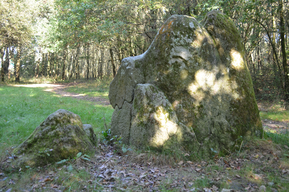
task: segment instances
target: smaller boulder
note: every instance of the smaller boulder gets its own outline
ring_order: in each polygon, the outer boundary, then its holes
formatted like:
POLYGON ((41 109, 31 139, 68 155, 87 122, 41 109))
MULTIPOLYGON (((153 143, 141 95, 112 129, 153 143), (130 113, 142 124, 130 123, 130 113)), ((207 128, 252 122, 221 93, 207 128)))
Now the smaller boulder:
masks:
POLYGON ((93 142, 95 141, 95 136, 91 127, 92 126, 85 125, 87 131, 84 130, 83 125, 79 116, 69 111, 62 109, 60 109, 48 116, 45 121, 42 122, 27 139, 14 150, 13 152, 18 158, 11 164, 15 167, 19 167, 28 166, 32 167, 37 166, 41 166, 59 161, 63 159, 67 159, 75 157, 79 152, 90 154, 94 152, 93 142), (89 136, 88 136, 86 132, 89 132, 89 136))

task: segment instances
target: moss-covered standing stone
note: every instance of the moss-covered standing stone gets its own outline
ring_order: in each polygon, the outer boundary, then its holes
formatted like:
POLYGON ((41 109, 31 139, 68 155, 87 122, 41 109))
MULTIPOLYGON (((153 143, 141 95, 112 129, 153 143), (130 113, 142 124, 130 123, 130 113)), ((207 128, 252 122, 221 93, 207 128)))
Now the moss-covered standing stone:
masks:
MULTIPOLYGON (((63 109, 60 109, 48 116, 46 120, 42 122, 26 140, 16 148, 13 152, 18 157, 12 164, 17 167, 28 166, 32 167, 35 166, 40 166, 59 161, 63 159, 73 158, 76 157, 77 153, 81 152, 84 154, 93 153, 94 149, 93 145, 88 136, 83 128, 83 125, 79 116, 73 113, 63 109)), ((87 128, 92 136, 95 133, 91 133, 91 129, 90 130, 88 125, 87 128)))
POLYGON ((263 131, 255 98, 250 74, 245 61, 245 52, 239 33, 231 20, 218 11, 211 11, 200 25, 194 17, 177 15, 171 16, 162 26, 148 50, 141 56, 125 58, 115 78, 111 83, 109 96, 111 104, 116 110, 113 116, 114 122, 122 122, 121 124, 112 123, 112 134, 120 134, 125 133, 125 143, 139 146, 144 145, 161 148, 163 145, 157 145, 146 141, 152 141, 153 138, 166 138, 167 142, 174 137, 179 138, 173 141, 180 144, 181 148, 189 152, 199 152, 201 156, 207 157, 215 154, 229 151, 240 142, 240 136, 261 136, 263 131), (171 108, 157 112, 163 116, 169 113, 177 115, 173 119, 177 131, 167 137, 165 133, 159 135, 163 126, 152 122, 157 120, 157 116, 146 115, 155 113, 157 109, 163 108, 162 104, 154 104, 153 108, 149 103, 163 97, 171 104, 171 108), (158 90, 156 94, 149 94, 154 88, 158 90), (138 133, 144 136, 140 140, 138 133), (123 107, 124 102, 129 107, 123 107), (120 117, 125 114, 125 120, 120 117))

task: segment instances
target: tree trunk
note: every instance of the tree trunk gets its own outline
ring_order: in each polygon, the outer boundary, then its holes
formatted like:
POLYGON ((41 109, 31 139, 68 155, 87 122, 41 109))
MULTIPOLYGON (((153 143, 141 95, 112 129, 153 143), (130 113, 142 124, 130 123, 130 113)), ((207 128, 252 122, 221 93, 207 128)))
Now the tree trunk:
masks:
POLYGON ((4 53, 4 49, 3 47, 0 51, 0 55, 1 59, 0 57, 1 63, 1 79, 3 83, 5 79, 4 76, 5 76, 4 69, 4 57, 3 59, 4 53))
POLYGON ((18 54, 14 55, 14 50, 13 48, 14 61, 15 59, 14 64, 14 73, 13 74, 15 78, 16 75, 16 67, 17 59, 17 55, 18 54))
MULTIPOLYGON (((38 78, 39 74, 39 69, 40 61, 40 57, 36 63, 35 73, 35 77, 38 78)), ((16 70, 15 69, 15 71, 16 71, 16 70)))
MULTIPOLYGON (((111 73, 110 68, 109 59, 106 63, 105 61, 106 65, 106 69, 105 71, 106 73, 106 77, 109 77, 111 73)), ((105 51, 106 51, 106 50, 105 49, 105 51)))
POLYGON ((51 75, 51 61, 50 63, 51 60, 50 59, 51 55, 48 51, 47 56, 47 77, 50 77, 51 75))
POLYGON ((65 47, 65 49, 63 51, 63 59, 62 64, 63 62, 62 73, 62 77, 61 75, 62 80, 65 80, 65 71, 66 63, 67 51, 67 47, 65 47))
POLYGON ((262 69, 262 60, 261 59, 262 55, 261 57, 260 43, 259 43, 257 51, 257 55, 258 65, 258 71, 261 71, 262 69))
POLYGON ((269 31, 266 26, 259 21, 255 19, 253 20, 255 21, 261 25, 264 29, 265 30, 270 43, 272 48, 273 54, 273 63, 278 66, 280 77, 280 84, 283 85, 283 81, 281 72, 281 68, 280 66, 278 57, 274 41, 276 40, 273 41, 269 32, 269 31))
POLYGON ((42 53, 42 61, 41 74, 42 76, 46 76, 46 54, 44 53, 42 53))
POLYGON ((5 62, 3 62, 4 66, 4 73, 7 74, 8 74, 9 64, 9 53, 10 55, 9 46, 8 48, 7 46, 6 51, 5 58, 6 56, 5 62))
POLYGON ((119 36, 117 39, 118 48, 116 49, 118 49, 117 56, 118 54, 119 65, 121 65, 122 58, 121 55, 122 52, 121 47, 121 41, 119 36))
POLYGON ((4 73, 3 63, 3 59, 1 57, 1 79, 3 83, 5 79, 4 76, 5 76, 4 73))
POLYGON ((89 48, 90 44, 88 43, 87 42, 86 51, 86 55, 87 69, 87 73, 86 78, 89 79, 89 70, 90 66, 89 61, 89 48))
POLYGON ((55 72, 54 70, 55 64, 54 53, 51 53, 50 60, 50 70, 49 74, 50 72, 50 77, 53 77, 55 72))
POLYGON ((17 49, 17 58, 16 71, 15 82, 20 82, 20 69, 21 65, 20 67, 21 61, 21 45, 19 42, 17 49))
MULTIPOLYGON (((280 89, 284 88, 283 87, 282 73, 281 75, 282 71, 281 70, 278 66, 279 70, 279 74, 277 68, 275 63, 276 63, 274 55, 274 51, 272 54, 273 66, 273 70, 275 75, 275 79, 274 77, 276 87, 278 87, 280 89)), ((276 31, 275 33, 276 29, 276 21, 275 16, 273 11, 271 9, 272 19, 272 25, 273 27, 272 32, 273 30, 272 34, 273 38, 272 45, 273 43, 272 47, 274 48, 276 43, 276 31)))
POLYGON ((92 61, 91 59, 92 64, 91 71, 92 71, 92 75, 93 79, 97 79, 96 78, 97 69, 96 71, 97 62, 97 58, 96 54, 97 50, 96 52, 97 48, 96 49, 95 44, 93 44, 92 50, 93 50, 91 54, 92 56, 92 61))
POLYGON ((287 64, 286 50, 285 39, 285 34, 284 36, 285 30, 284 18, 283 11, 283 4, 282 0, 279 0, 279 7, 280 21, 279 26, 280 24, 280 30, 281 48, 283 63, 282 63, 284 74, 284 94, 285 106, 287 110, 289 106, 289 80, 287 64))
POLYGON ((9 51, 9 56, 7 69, 8 79, 10 79, 10 75, 9 68, 10 65, 12 60, 12 56, 14 51, 14 48, 10 48, 9 51))
POLYGON ((55 63, 55 70, 54 79, 57 79, 59 74, 59 65, 60 61, 59 63, 59 58, 58 54, 56 54, 54 60, 56 60, 58 61, 53 63, 55 63))
POLYGON ((95 49, 96 50, 95 53, 95 78, 98 78, 98 74, 99 60, 100 62, 99 57, 100 59, 98 52, 99 54, 99 51, 95 49))
POLYGON ((103 77, 103 66, 104 58, 103 49, 100 49, 100 59, 98 67, 98 78, 102 79, 103 77))
POLYGON ((115 77, 116 73, 116 67, 114 63, 113 52, 112 48, 111 50, 110 48, 111 64, 112 62, 113 72, 113 77, 115 77))
POLYGON ((117 56, 118 54, 119 65, 121 65, 122 58, 121 55, 121 49, 120 48, 118 52, 117 56))
POLYGON ((80 45, 77 46, 76 59, 76 79, 80 79, 80 75, 79 72, 80 74, 79 62, 78 55, 79 57, 80 49, 80 45))
POLYGON ((95 48, 93 45, 92 48, 93 51, 91 51, 92 59, 90 60, 91 62, 91 75, 94 80, 95 78, 95 63, 96 65, 95 58, 96 58, 94 54, 95 52, 94 53, 95 48))
POLYGON ((75 57, 73 55, 73 51, 71 54, 71 60, 69 69, 68 73, 69 71, 69 79, 71 79, 73 75, 74 68, 75 62, 75 57))

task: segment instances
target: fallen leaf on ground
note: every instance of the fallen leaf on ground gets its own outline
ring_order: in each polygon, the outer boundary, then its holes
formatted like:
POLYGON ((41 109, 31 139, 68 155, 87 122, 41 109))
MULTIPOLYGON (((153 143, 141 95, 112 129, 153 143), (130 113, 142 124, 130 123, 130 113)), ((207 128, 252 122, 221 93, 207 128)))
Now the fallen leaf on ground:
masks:
POLYGON ((198 172, 199 172, 203 169, 199 168, 194 169, 198 172))

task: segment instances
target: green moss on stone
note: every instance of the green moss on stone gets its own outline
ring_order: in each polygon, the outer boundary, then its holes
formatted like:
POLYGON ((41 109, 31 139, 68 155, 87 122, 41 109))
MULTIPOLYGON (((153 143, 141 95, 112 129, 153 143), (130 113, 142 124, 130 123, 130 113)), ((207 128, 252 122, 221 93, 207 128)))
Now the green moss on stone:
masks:
POLYGON ((93 146, 90 141, 84 130, 83 131, 82 123, 79 117, 72 113, 64 110, 59 110, 52 114, 38 127, 35 130, 29 137, 26 141, 25 141, 12 152, 20 157, 13 163, 16 166, 39 166, 58 161, 65 159, 71 158, 75 157, 78 152, 89 153, 93 153, 93 146))

